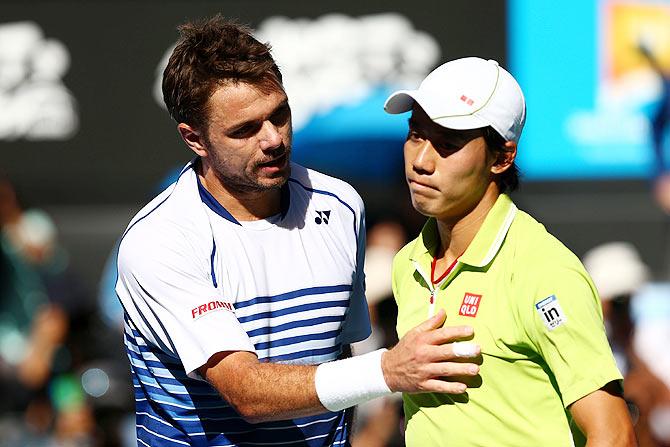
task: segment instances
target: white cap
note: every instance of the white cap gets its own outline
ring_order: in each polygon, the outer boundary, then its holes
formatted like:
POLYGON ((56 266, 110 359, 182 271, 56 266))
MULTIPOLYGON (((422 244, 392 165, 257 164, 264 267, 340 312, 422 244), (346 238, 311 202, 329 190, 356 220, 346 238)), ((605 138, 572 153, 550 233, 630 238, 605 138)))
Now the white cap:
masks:
POLYGON ((583 262, 586 269, 591 276, 602 300, 607 301, 618 296, 632 294, 649 279, 649 268, 642 262, 637 251, 633 245, 627 242, 610 242, 598 246, 590 250, 584 255, 583 262))
POLYGON ((518 142, 525 122, 526 111, 525 100, 520 87, 514 78, 494 60, 486 60, 475 57, 468 57, 447 62, 434 70, 424 79, 417 90, 401 90, 394 93, 387 99, 384 108, 390 115, 408 112, 416 101, 434 122, 446 128, 461 130, 480 128, 490 126, 508 141, 518 142))

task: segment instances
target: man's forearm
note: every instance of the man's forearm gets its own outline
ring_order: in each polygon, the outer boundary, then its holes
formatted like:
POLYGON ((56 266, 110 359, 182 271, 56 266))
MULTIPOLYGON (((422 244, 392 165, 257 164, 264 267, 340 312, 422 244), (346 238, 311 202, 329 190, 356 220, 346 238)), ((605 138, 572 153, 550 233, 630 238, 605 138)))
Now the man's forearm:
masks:
POLYGON ((235 409, 246 420, 253 423, 267 421, 288 419, 322 413, 326 412, 316 393, 314 382, 316 366, 308 365, 291 365, 268 363, 260 363, 253 354, 246 352, 235 352, 226 356, 224 352, 213 357, 210 361, 218 364, 218 368, 209 368, 205 377, 235 409), (218 357, 228 357, 223 361, 218 357))
POLYGON ((286 419, 323 413, 327 411, 338 411, 351 407, 368 400, 392 393, 385 381, 381 363, 381 357, 385 350, 378 350, 364 355, 314 366, 259 363, 253 354, 246 352, 230 353, 221 359, 214 357, 212 361, 217 362, 217 367, 205 371, 206 378, 215 386, 226 400, 248 421, 257 422, 286 419))
POLYGON ((614 381, 604 387, 574 402, 570 407, 570 411, 577 424, 587 438, 587 447, 632 447, 637 446, 634 432, 626 404, 622 397, 610 391, 614 381))

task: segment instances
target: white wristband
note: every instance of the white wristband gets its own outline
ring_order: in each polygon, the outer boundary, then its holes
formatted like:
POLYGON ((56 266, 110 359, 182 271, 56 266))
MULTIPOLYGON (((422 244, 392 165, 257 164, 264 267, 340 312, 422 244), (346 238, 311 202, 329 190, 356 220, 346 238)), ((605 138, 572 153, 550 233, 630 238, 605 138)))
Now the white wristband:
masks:
POLYGON ((338 411, 381 396, 388 395, 392 393, 385 381, 381 365, 381 358, 386 349, 381 349, 366 354, 332 362, 325 363, 318 366, 315 375, 315 386, 318 397, 324 407, 331 411, 338 411))

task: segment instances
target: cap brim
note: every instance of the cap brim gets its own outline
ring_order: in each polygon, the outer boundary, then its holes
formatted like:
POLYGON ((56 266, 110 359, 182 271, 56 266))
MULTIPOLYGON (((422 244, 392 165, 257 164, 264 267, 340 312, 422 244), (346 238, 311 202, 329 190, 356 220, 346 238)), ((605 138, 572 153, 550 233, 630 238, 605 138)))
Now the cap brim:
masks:
POLYGON ((480 128, 491 125, 488 121, 474 114, 469 115, 435 116, 434 109, 438 106, 433 99, 423 98, 417 90, 399 90, 389 96, 384 105, 385 111, 390 114, 398 114, 411 111, 415 101, 429 115, 434 122, 444 127, 452 129, 461 130, 480 128))
POLYGON ((488 121, 476 115, 466 115, 462 116, 456 116, 438 117, 432 118, 433 122, 443 127, 458 130, 466 130, 482 128, 492 125, 488 121))
POLYGON ((404 113, 411 110, 413 105, 416 100, 415 97, 419 92, 415 90, 399 90, 390 95, 387 99, 384 105, 384 110, 390 114, 397 114, 404 113))

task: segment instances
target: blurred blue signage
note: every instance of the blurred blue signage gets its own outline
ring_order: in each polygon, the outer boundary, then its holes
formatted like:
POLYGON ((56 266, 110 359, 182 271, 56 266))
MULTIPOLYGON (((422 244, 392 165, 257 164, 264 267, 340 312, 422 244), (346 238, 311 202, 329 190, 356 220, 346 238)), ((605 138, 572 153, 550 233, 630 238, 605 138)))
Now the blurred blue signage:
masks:
POLYGON ((670 1, 572 0, 557 2, 540 2, 532 0, 508 0, 508 38, 510 70, 518 80, 526 96, 528 113, 526 126, 520 142, 518 161, 525 179, 535 180, 618 178, 644 178, 656 175, 663 160, 670 156, 660 149, 668 147, 666 122, 670 114, 669 92, 670 62, 670 1))

